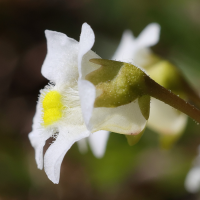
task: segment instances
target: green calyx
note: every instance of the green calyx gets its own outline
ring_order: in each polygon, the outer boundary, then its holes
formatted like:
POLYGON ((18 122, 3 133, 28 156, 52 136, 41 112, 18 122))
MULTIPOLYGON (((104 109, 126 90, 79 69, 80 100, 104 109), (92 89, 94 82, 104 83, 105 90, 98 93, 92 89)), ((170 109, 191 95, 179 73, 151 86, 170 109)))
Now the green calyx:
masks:
POLYGON ((94 106, 97 107, 116 107, 130 103, 137 99, 142 113, 145 118, 148 119, 149 115, 150 100, 150 96, 146 94, 146 89, 145 78, 147 75, 139 68, 131 64, 120 62, 110 60, 100 59, 92 59, 89 61, 102 66, 94 71, 90 73, 86 76, 86 80, 90 81, 92 83, 96 86, 98 97, 96 98, 94 106))
POLYGON ((148 120, 150 112, 150 96, 148 95, 144 95, 138 98, 138 100, 139 106, 142 113, 142 114, 146 120, 148 120))

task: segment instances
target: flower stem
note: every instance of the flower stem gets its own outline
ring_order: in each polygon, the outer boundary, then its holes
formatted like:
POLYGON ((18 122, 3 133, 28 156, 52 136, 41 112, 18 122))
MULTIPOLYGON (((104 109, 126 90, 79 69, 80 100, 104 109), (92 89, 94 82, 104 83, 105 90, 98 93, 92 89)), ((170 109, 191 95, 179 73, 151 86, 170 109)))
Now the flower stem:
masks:
POLYGON ((147 76, 146 75, 145 80, 147 88, 147 93, 151 96, 169 105, 182 112, 186 114, 192 118, 199 123, 200 123, 200 110, 195 107, 182 99, 157 83, 149 77, 147 76))
POLYGON ((188 97, 189 100, 193 102, 192 103, 200 108, 200 97, 194 89, 184 80, 182 80, 182 82, 183 88, 188 97))

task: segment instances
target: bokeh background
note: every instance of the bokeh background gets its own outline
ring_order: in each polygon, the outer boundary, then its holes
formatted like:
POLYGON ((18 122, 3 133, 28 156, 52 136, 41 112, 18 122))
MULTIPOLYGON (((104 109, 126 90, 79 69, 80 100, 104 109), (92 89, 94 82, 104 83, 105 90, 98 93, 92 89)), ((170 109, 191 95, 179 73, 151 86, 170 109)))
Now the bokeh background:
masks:
POLYGON ((34 159, 34 151, 30 144, 27 136, 31 129, 32 122, 39 90, 47 84, 47 80, 40 74, 41 66, 46 54, 46 41, 44 35, 44 29, 54 30, 65 33, 72 38, 79 40, 82 23, 86 22, 92 26, 96 36, 96 41, 93 49, 103 58, 111 58, 118 45, 122 34, 125 29, 132 30, 136 37, 150 22, 158 22, 161 26, 161 34, 160 41, 152 50, 164 58, 168 59, 177 65, 196 90, 200 93, 200 0, 170 0, 166 1, 158 0, 48 0, 0 0, 0 200, 7 200, 45 200, 58 199, 119 200, 139 199, 143 200, 193 200, 200 199, 200 194, 189 194, 184 187, 184 180, 187 173, 190 168, 197 153, 197 148, 200 143, 200 127, 190 119, 182 137, 171 149, 167 150, 160 148, 157 134, 147 129, 139 143, 131 148, 127 143, 126 138, 122 135, 111 133, 108 143, 106 154, 102 159, 95 158, 90 151, 82 156, 78 150, 77 144, 74 144, 65 157, 61 169, 61 179, 59 185, 55 185, 48 180, 44 171, 38 170, 34 159))

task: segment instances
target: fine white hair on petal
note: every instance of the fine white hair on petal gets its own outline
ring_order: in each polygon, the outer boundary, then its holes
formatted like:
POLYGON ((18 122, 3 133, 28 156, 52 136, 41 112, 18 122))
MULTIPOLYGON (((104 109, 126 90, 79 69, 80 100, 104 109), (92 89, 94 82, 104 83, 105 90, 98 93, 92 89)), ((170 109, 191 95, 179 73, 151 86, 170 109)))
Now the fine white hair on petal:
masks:
POLYGON ((44 157, 44 168, 46 173, 48 177, 53 183, 58 184, 59 182, 60 176, 60 172, 61 164, 65 155, 72 145, 77 141, 81 139, 89 136, 89 132, 87 131, 83 132, 79 132, 82 130, 82 126, 81 128, 77 127, 72 128, 68 127, 64 127, 60 129, 59 128, 59 132, 58 136, 53 144, 51 144, 49 148, 47 150, 44 157))
POLYGON ((65 34, 53 31, 46 30, 45 33, 47 41, 47 54, 41 70, 43 76, 45 77, 56 84, 60 82, 63 83, 74 83, 78 78, 77 62, 78 56, 78 50, 79 46, 77 41, 65 35, 65 34))
POLYGON ((107 142, 109 135, 109 131, 100 130, 100 131, 95 132, 89 136, 89 143, 92 151, 94 155, 98 158, 100 158, 104 156, 107 142))
POLYGON ((152 46, 156 44, 159 40, 160 30, 160 25, 156 23, 152 23, 148 25, 140 34, 137 39, 137 46, 141 48, 152 46))
POLYGON ((200 167, 195 167, 191 169, 187 175, 185 182, 185 188, 186 188, 188 192, 195 193, 199 191, 200 189, 200 167))

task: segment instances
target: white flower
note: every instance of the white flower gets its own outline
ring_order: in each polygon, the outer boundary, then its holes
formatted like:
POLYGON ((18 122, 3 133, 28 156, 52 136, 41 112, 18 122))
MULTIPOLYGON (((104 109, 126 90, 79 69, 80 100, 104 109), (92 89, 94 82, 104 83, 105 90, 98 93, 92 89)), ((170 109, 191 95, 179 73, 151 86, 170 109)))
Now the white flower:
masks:
POLYGON ((193 168, 191 168, 186 177, 185 182, 185 187, 188 192, 195 193, 199 191, 200 189, 200 146, 199 149, 199 154, 195 160, 193 168))
MULTIPOLYGON (((159 39, 160 27, 157 23, 152 23, 147 26, 136 39, 134 37, 131 31, 125 31, 123 35, 119 46, 112 59, 120 60, 121 61, 133 63, 145 69, 147 73, 151 76, 151 67, 156 64, 161 60, 153 54, 148 47, 156 44, 159 39)), ((147 126, 155 131, 164 135, 170 135, 174 137, 178 136, 184 129, 186 125, 187 120, 187 116, 166 104, 154 98, 151 98, 151 105, 150 112, 151 114, 147 126)), ((166 62, 164 62, 160 68, 165 67, 172 67, 170 66, 164 66, 166 62)))
MULTIPOLYGON (((91 72, 98 69, 100 66, 88 61, 93 58, 100 58, 91 49, 94 43, 94 34, 90 26, 85 23, 83 25, 79 43, 72 39, 61 33, 50 31, 45 31, 47 42, 47 54, 42 69, 42 73, 51 83, 40 91, 40 95, 37 106, 35 115, 33 121, 32 131, 29 136, 31 143, 35 150, 35 158, 39 169, 43 169, 43 148, 47 139, 51 137, 56 139, 47 150, 44 156, 44 169, 49 179, 55 183, 59 183, 60 173, 60 169, 62 161, 66 153, 73 144, 75 142, 83 138, 87 137, 92 133, 104 130, 124 134, 138 134, 144 129, 147 121, 143 115, 137 99, 130 103, 112 108, 113 107, 94 107, 95 100, 100 94, 91 82, 85 80, 85 76, 91 72)), ((143 106, 143 101, 139 100, 143 106)))
POLYGON ((109 137, 109 131, 101 130, 92 134, 87 138, 85 138, 79 141, 78 141, 77 145, 78 144, 79 151, 82 153, 86 153, 88 150, 87 143, 89 143, 91 150, 95 157, 100 158, 102 158, 104 156, 108 139, 109 137))
POLYGON ((45 145, 45 141, 50 137, 55 136, 55 141, 47 150, 44 157, 44 168, 47 175, 52 182, 57 183, 59 182, 60 170, 61 163, 66 153, 73 143, 85 137, 88 137, 90 132, 87 129, 84 122, 80 105, 80 100, 77 81, 80 75, 78 72, 78 60, 84 65, 90 66, 94 64, 89 63, 89 58, 100 58, 93 51, 88 52, 94 43, 94 34, 90 27, 84 23, 80 43, 68 37, 64 34, 52 31, 44 31, 47 39, 47 46, 48 52, 42 68, 42 74, 51 81, 50 84, 40 91, 40 96, 38 102, 35 116, 33 120, 32 132, 28 135, 32 145, 35 149, 35 157, 39 169, 43 169, 43 146, 45 145), (87 57, 83 58, 84 54, 87 53, 87 57))
POLYGON ((137 38, 134 37, 133 33, 129 30, 124 31, 119 45, 112 58, 113 59, 124 62, 133 63, 141 67, 145 66, 147 64, 149 65, 153 58, 148 55, 151 53, 149 47, 155 45, 159 41, 160 27, 159 25, 155 23, 151 23, 143 30, 137 38))
MULTIPOLYGON (((148 55, 152 52, 147 48, 154 45, 158 42, 160 29, 159 25, 155 23, 152 23, 145 28, 138 37, 138 38, 135 39, 131 31, 129 30, 128 30, 124 32, 120 43, 118 48, 112 58, 114 60, 122 61, 124 62, 133 63, 139 66, 143 66, 151 64, 151 62, 154 62, 154 59, 148 55)), ((103 157, 106 148, 106 144, 108 140, 109 134, 109 132, 105 131, 100 134, 96 133, 89 136, 88 140, 92 151, 95 156, 99 158, 103 157)), ((83 152, 87 151, 87 139, 82 139, 84 140, 79 141, 78 145, 81 152, 83 152)))

